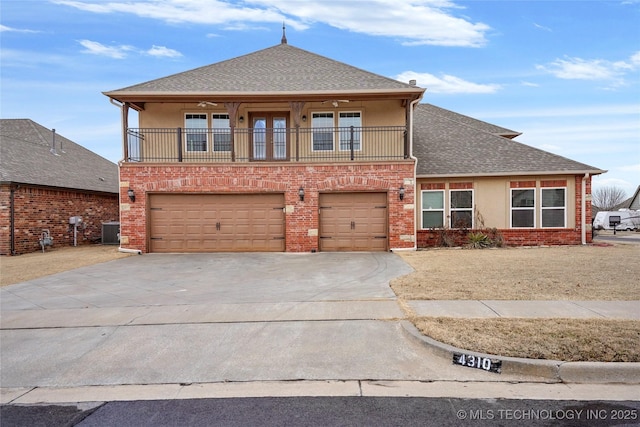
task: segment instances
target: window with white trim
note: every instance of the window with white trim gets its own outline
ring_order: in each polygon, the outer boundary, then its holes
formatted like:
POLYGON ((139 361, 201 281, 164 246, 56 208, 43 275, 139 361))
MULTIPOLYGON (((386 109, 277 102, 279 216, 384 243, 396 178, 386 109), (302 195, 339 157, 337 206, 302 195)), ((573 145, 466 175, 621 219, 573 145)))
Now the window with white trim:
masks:
POLYGON ((339 112, 339 118, 338 123, 340 139, 340 151, 351 151, 351 141, 353 138, 353 151, 361 151, 361 142, 360 138, 361 134, 362 120, 360 112, 339 112), (353 132, 351 128, 353 125, 353 132))
POLYGON ((440 228, 444 227, 444 190, 426 190, 421 193, 422 205, 421 213, 422 217, 422 229, 435 228, 440 228))
POLYGON ((535 189, 518 189, 511 189, 511 228, 535 228, 535 189))
POLYGON ((450 190, 450 228, 473 228, 473 190, 467 189, 465 190, 450 190))
POLYGON ((207 114, 185 114, 185 130, 186 152, 207 152, 207 114))
POLYGON ((231 151, 231 135, 229 118, 229 114, 212 114, 213 148, 213 152, 226 152, 231 151))
POLYGON ((334 151, 334 112, 322 112, 320 113, 312 113, 312 151, 334 151))
POLYGON ((564 228, 566 225, 566 188, 541 188, 541 224, 542 228, 564 228))

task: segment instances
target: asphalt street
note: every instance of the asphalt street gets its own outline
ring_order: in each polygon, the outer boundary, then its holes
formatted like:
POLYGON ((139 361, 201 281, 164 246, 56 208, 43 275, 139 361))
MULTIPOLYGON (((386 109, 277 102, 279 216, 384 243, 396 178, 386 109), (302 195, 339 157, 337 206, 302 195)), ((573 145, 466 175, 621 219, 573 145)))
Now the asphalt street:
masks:
POLYGON ((637 425, 640 421, 640 402, 574 401, 434 398, 350 397, 317 397, 273 398, 247 398, 114 402, 91 406, 2 406, 0 422, 3 427, 26 426, 79 426, 83 427, 104 426, 134 427, 189 426, 227 426, 231 427, 262 426, 403 426, 521 426, 610 426, 637 425))

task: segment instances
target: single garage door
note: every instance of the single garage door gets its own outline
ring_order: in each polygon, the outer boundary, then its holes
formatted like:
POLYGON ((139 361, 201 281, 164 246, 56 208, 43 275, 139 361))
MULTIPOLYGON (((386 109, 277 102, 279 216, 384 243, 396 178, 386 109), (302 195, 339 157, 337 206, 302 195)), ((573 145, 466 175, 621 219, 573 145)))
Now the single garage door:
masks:
POLYGON ((285 250, 285 233, 284 194, 213 195, 209 194, 158 194, 150 196, 150 209, 149 213, 150 229, 150 252, 212 252, 245 251, 276 252, 285 250))
POLYGON ((320 218, 319 247, 320 251, 384 251, 388 250, 387 223, 387 193, 329 193, 320 195, 320 218))

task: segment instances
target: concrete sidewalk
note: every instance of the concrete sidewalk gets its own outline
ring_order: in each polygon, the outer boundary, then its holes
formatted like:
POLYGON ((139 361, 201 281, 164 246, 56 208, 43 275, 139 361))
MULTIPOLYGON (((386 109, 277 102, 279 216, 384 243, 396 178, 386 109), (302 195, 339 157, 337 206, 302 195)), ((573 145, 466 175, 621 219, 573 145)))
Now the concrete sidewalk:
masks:
POLYGON ((640 301, 567 301, 493 300, 417 300, 408 302, 409 307, 419 316, 424 317, 486 318, 575 318, 584 319, 588 318, 634 320, 640 320, 640 301))

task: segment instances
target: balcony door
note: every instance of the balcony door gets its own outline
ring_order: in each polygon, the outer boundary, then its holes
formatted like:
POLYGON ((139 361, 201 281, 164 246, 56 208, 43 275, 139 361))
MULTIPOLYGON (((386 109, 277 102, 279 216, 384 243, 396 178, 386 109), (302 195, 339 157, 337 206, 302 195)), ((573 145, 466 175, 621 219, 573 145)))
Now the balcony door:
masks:
POLYGON ((252 128, 251 139, 251 161, 280 161, 289 159, 288 144, 288 113, 278 112, 274 112, 266 113, 260 112, 251 114, 251 124, 252 128))

